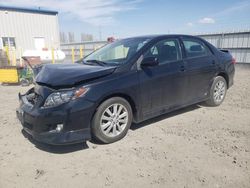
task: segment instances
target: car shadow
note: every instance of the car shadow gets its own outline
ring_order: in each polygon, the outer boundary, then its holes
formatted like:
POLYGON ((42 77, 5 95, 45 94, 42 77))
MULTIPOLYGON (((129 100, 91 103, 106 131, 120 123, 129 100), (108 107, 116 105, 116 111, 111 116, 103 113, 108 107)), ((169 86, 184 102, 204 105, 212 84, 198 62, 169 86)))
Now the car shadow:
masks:
POLYGON ((89 148, 86 142, 79 143, 75 144, 65 145, 52 145, 46 144, 39 142, 34 139, 27 133, 23 130, 22 131, 23 136, 29 140, 35 147, 43 151, 56 154, 63 154, 75 152, 80 150, 84 150, 89 148))
POLYGON ((195 104, 181 109, 164 114, 148 120, 144 121, 140 123, 133 123, 130 128, 130 129, 134 131, 138 129, 142 128, 146 126, 148 126, 159 121, 169 118, 182 114, 192 111, 193 111, 202 107, 204 105, 201 103, 197 104, 195 104))
MULTIPOLYGON (((87 143, 86 142, 68 145, 50 145, 39 142, 35 140, 27 133, 23 130, 22 129, 22 133, 24 136, 26 138, 37 148, 43 151, 56 154, 63 154, 70 153, 82 150, 88 149, 89 147, 87 143)), ((203 105, 203 103, 199 103, 201 104, 197 104, 193 105, 183 108, 182 109, 167 113, 151 119, 144 121, 140 123, 135 123, 131 125, 130 129, 134 131, 136 130, 152 124, 165 119, 188 112, 193 111, 202 107, 203 105)), ((98 141, 93 139, 89 141, 94 144, 103 145, 103 143, 101 143, 98 141)))
MULTIPOLYGON (((145 127, 162 120, 175 116, 181 114, 198 109, 202 107, 204 105, 201 103, 197 104, 195 104, 181 109, 164 114, 148 120, 144 121, 140 123, 133 123, 130 128, 130 130, 134 131, 141 128, 145 127)), ((106 145, 97 140, 93 139, 94 140, 90 140, 91 143, 101 145, 106 145)))

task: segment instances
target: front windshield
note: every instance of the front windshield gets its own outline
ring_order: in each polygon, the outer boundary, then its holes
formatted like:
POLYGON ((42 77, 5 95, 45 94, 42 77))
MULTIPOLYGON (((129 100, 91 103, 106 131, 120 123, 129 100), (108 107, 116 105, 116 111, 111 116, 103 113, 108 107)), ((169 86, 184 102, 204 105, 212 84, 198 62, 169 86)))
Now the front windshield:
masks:
POLYGON ((107 64, 119 64, 124 63, 145 45, 152 38, 148 38, 144 37, 142 38, 133 38, 120 40, 113 43, 108 44, 100 49, 94 52, 85 58, 84 59, 85 62, 95 61, 99 61, 103 62, 107 64))

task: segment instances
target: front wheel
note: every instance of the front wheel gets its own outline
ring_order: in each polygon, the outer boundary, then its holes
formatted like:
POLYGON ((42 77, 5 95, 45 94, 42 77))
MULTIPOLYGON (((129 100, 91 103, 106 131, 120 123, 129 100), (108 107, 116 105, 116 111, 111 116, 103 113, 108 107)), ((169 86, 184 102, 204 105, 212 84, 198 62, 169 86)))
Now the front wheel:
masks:
POLYGON ((119 140, 123 138, 126 134, 132 122, 132 116, 133 116, 131 107, 129 103, 124 99, 119 97, 113 97, 103 102, 98 108, 93 118, 92 123, 92 133, 94 137, 95 138, 103 143, 111 143, 119 140))
POLYGON ((226 95, 227 89, 227 84, 226 80, 222 77, 221 76, 217 76, 214 80, 212 85, 210 89, 210 98, 205 102, 210 106, 219 106, 224 100, 226 95))

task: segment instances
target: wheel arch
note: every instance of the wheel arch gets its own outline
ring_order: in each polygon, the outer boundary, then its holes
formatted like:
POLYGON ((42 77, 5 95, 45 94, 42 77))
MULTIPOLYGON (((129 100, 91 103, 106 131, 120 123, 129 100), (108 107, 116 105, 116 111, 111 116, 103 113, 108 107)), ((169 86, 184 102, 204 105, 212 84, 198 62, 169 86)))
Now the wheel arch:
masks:
POLYGON ((134 118, 132 119, 137 118, 137 111, 136 104, 133 98, 130 96, 126 94, 122 93, 113 93, 115 94, 111 94, 104 97, 98 102, 96 110, 104 101, 105 101, 111 98, 116 97, 120 97, 126 100, 130 105, 132 110, 133 117, 134 118))
POLYGON ((217 76, 221 76, 222 77, 226 80, 227 86, 228 89, 229 85, 229 75, 228 77, 227 73, 223 72, 221 72, 217 74, 217 76))

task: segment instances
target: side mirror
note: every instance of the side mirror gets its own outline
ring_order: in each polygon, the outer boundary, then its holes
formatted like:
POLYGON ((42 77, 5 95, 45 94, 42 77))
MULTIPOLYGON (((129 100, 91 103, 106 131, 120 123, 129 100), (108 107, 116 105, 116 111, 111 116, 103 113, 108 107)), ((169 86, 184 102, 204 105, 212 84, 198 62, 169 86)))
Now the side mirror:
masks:
POLYGON ((157 58, 155 57, 147 57, 146 59, 145 57, 141 63, 142 68, 143 67, 156 66, 160 63, 159 62, 157 58))

